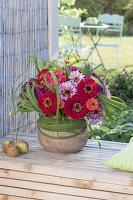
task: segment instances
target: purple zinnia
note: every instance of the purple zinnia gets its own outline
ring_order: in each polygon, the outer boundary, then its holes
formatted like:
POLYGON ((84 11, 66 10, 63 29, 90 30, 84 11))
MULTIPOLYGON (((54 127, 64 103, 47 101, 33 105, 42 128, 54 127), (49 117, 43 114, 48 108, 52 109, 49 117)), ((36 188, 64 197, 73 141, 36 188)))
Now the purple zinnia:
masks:
POLYGON ((68 66, 68 69, 71 71, 76 71, 77 69, 77 67, 75 66, 68 66))
POLYGON ((99 105, 98 109, 97 109, 94 111, 89 111, 88 115, 87 116, 89 119, 94 120, 101 119, 102 117, 102 107, 103 106, 99 105))
POLYGON ((78 84, 84 77, 84 75, 77 70, 76 71, 72 71, 69 76, 68 78, 75 84, 78 84))
POLYGON ((60 95, 61 99, 66 101, 68 98, 75 94, 77 90, 76 89, 74 85, 69 81, 62 83, 59 85, 60 93, 60 95))
POLYGON ((38 100, 39 97, 42 93, 41 89, 39 88, 41 87, 35 87, 34 90, 35 96, 38 100))
POLYGON ((41 85, 37 87, 37 85, 34 89, 34 92, 37 99, 38 99, 41 94, 47 92, 48 90, 47 86, 43 84, 41 85))
POLYGON ((90 78, 90 75, 85 75, 85 78, 90 78))

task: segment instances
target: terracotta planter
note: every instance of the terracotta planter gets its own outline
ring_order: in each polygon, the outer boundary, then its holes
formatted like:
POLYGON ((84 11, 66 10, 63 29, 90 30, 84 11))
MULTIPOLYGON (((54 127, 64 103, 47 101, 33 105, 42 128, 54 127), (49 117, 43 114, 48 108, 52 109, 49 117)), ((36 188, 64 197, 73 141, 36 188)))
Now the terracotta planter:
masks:
POLYGON ((68 153, 72 153, 80 151, 85 145, 87 143, 88 137, 88 133, 87 129, 84 131, 82 131, 80 130, 76 132, 81 133, 78 136, 72 137, 66 139, 62 139, 60 138, 69 136, 73 135, 71 133, 63 132, 50 132, 40 128, 38 130, 38 138, 41 145, 42 145, 45 150, 52 152, 68 153), (46 136, 46 135, 54 137, 59 139, 53 139, 49 137, 46 136))

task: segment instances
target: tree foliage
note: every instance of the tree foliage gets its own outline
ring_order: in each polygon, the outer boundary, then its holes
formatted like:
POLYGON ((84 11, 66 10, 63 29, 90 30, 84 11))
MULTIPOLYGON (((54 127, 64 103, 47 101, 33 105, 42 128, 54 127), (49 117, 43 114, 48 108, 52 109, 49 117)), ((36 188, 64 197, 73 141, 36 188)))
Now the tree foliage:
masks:
POLYGON ((75 5, 76 0, 59 0, 59 14, 61 15, 74 17, 78 17, 82 15, 84 13, 86 13, 86 9, 84 8, 80 9, 82 8, 76 8, 75 5))
POLYGON ((87 12, 82 14, 82 20, 84 20, 89 17, 96 17, 100 14, 104 13, 115 14, 123 15, 125 18, 124 32, 128 33, 126 34, 132 34, 133 36, 133 0, 92 0, 83 0, 85 1, 80 0, 76 0, 75 4, 76 8, 82 8, 80 9, 86 8, 87 12))
POLYGON ((77 8, 86 8, 88 14, 82 16, 85 17, 90 17, 94 16, 94 17, 98 16, 98 14, 104 13, 108 13, 112 14, 115 13, 123 15, 125 14, 127 7, 127 6, 131 0, 110 0, 112 1, 106 0, 86 0, 82 1, 80 0, 76 0, 76 3, 75 4, 77 8))

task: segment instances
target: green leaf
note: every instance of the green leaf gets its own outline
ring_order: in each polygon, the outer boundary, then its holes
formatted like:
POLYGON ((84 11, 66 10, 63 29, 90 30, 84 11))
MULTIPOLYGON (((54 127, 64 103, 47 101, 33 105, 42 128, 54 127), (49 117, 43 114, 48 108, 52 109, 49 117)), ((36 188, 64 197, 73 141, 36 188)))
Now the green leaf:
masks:
POLYGON ((125 104, 120 102, 115 99, 116 100, 110 99, 104 95, 100 94, 99 96, 98 94, 98 97, 101 101, 110 105, 116 108, 117 110, 117 108, 121 110, 121 111, 126 109, 126 105, 125 104))
POLYGON ((55 74, 53 73, 55 72, 50 72, 52 77, 54 81, 55 88, 56 92, 57 104, 56 117, 57 122, 58 122, 59 116, 60 100, 60 95, 59 90, 58 81, 55 74))
POLYGON ((98 78, 97 78, 92 75, 91 76, 91 77, 96 83, 102 87, 104 92, 106 91, 106 89, 105 85, 100 82, 98 78))
MULTIPOLYGON (((33 95, 31 91, 30 85, 28 83, 26 86, 26 95, 27 99, 29 99, 30 106, 31 104, 34 108, 36 112, 37 111, 41 113, 42 113, 40 108, 38 108, 38 104, 36 99, 35 101, 35 97, 34 99, 33 95)), ((33 88, 35 87, 33 86, 32 86, 33 88)))

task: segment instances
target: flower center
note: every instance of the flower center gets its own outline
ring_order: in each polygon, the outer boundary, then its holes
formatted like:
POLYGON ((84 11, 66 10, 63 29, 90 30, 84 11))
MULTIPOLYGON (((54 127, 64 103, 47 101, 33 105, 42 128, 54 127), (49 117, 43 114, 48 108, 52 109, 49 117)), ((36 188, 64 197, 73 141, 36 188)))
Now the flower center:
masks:
POLYGON ((82 108, 81 104, 79 103, 75 103, 73 106, 73 111, 77 112, 81 112, 80 111, 82 108))
POLYGON ((44 101, 45 108, 46 107, 48 107, 52 106, 52 102, 50 98, 46 98, 44 101))
POLYGON ((91 102, 91 106, 95 106, 95 102, 91 102))
POLYGON ((94 111, 94 114, 98 114, 98 109, 94 111))
POLYGON ((84 89, 86 93, 91 93, 93 91, 93 87, 90 85, 86 85, 84 89))
POLYGON ((80 81, 79 80, 79 77, 75 77, 74 80, 76 82, 80 81))
POLYGON ((71 93, 71 90, 69 89, 64 89, 63 94, 64 96, 69 97, 71 93))

